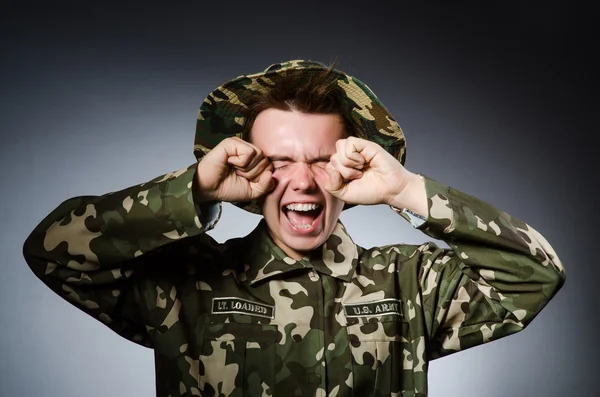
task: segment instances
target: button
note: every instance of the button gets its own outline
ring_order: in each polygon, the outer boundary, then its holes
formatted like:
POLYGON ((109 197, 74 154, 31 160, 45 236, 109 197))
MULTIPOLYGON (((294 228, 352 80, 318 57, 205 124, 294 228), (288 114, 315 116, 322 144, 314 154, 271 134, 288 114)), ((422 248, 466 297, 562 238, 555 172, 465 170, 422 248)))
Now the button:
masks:
POLYGON ((320 278, 318 274, 314 271, 311 270, 308 274, 310 280, 313 281, 318 281, 320 278))

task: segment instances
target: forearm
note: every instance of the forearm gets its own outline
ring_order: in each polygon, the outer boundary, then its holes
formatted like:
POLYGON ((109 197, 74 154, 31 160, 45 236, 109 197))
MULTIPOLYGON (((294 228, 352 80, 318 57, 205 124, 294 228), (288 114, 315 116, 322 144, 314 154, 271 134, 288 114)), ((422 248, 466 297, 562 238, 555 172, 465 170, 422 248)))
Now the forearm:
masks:
MULTIPOLYGON (((212 228, 218 219, 218 214, 209 222, 200 219, 190 189, 195 172, 195 166, 175 172, 163 175, 148 182, 119 191, 99 196, 86 196, 69 199, 48 215, 34 230, 27 239, 23 248, 24 256, 34 271, 40 278, 57 276, 56 267, 72 268, 73 274, 64 273, 64 277, 82 277, 83 273, 97 272, 101 269, 107 270, 119 268, 120 264, 151 251, 163 245, 183 238, 201 233, 212 228)), ((115 278, 120 274, 113 272, 115 278)))
MULTIPOLYGON (((143 255, 161 247, 189 236, 197 235, 212 228, 218 219, 218 213, 205 217, 197 213, 192 197, 191 187, 195 172, 195 165, 186 169, 164 175, 146 183, 104 195, 79 197, 67 200, 42 220, 27 239, 23 247, 23 254, 31 269, 48 287, 71 303, 104 323, 124 337, 145 345, 149 344, 137 305, 132 277, 155 263, 150 255, 143 255)), ((212 208, 220 211, 220 206, 212 208)))
MULTIPOLYGON (((483 201, 425 177, 429 213, 426 222, 418 228, 431 237, 445 241, 452 250, 444 254, 439 251, 426 258, 420 277, 420 282, 424 291, 431 291, 437 296, 429 302, 436 302, 429 310, 436 313, 433 320, 432 333, 438 328, 444 335, 444 346, 450 349, 463 349, 472 345, 507 335, 525 327, 560 289, 565 279, 564 268, 553 248, 537 231, 525 223, 483 201), (444 287, 440 290, 436 288, 432 289, 432 285, 444 287), (458 268, 458 272, 451 271, 458 268)), ((431 298, 424 292, 425 301, 431 298)))

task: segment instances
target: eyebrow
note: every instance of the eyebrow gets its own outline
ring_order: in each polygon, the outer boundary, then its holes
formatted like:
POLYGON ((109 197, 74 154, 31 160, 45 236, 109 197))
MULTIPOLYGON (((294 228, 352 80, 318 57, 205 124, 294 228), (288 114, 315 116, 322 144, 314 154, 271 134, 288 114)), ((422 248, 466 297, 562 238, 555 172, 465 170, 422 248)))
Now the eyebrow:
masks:
MULTIPOLYGON (((269 156, 267 157, 269 161, 282 161, 295 162, 297 161, 291 158, 292 157, 284 156, 280 156, 274 155, 276 156, 269 156)), ((331 155, 327 156, 322 156, 315 158, 308 158, 306 162, 310 164, 312 163, 321 162, 329 162, 330 160, 331 155)))

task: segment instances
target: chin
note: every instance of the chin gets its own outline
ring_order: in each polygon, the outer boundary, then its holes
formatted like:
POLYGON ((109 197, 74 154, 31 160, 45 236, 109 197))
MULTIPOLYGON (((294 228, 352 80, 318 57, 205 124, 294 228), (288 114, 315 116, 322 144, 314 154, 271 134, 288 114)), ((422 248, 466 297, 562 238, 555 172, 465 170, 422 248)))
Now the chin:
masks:
POLYGON ((318 248, 325 242, 326 238, 323 236, 315 236, 311 238, 288 238, 283 241, 286 246, 297 252, 301 253, 306 254, 318 248))

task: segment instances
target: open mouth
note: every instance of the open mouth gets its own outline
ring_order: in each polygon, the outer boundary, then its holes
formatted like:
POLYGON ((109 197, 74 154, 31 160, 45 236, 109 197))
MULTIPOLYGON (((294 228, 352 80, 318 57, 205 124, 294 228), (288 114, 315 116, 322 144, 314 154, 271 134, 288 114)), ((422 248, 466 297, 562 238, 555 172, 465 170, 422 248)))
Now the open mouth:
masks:
POLYGON ((295 229, 308 231, 312 228, 320 217, 323 209, 322 205, 317 203, 293 203, 285 206, 283 210, 289 222, 295 229))

